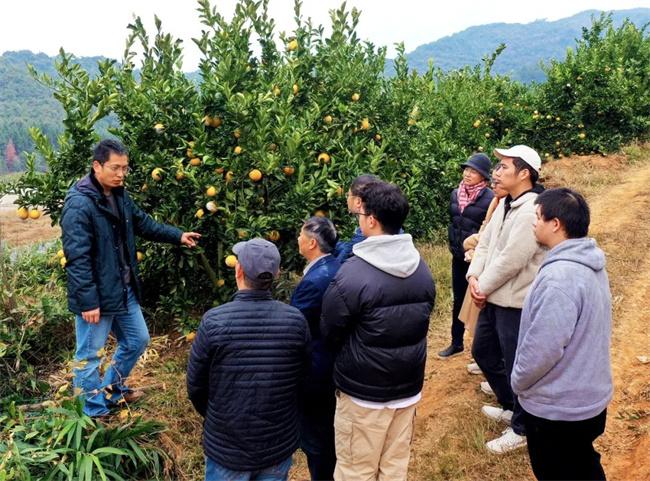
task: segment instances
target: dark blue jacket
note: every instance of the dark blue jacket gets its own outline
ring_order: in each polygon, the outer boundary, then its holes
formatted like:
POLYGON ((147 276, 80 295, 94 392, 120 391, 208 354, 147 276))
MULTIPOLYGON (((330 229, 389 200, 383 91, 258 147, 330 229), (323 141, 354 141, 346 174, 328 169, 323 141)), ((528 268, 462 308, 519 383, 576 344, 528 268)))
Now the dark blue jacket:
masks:
POLYGON ((299 443, 298 404, 298 393, 309 363, 308 346, 310 339, 307 323, 299 310, 273 299, 269 291, 244 290, 236 293, 232 301, 210 310, 203 317, 192 346, 187 373, 187 386, 189 397, 196 409, 204 418, 203 447, 206 456, 231 470, 248 471, 263 469, 283 461, 293 454, 299 443))
POLYGON ((453 256, 460 259, 464 259, 465 251, 463 247, 464 240, 471 235, 478 232, 485 218, 489 206, 494 196, 493 191, 486 186, 479 194, 475 201, 467 205, 461 214, 458 199, 458 189, 454 189, 451 195, 450 206, 450 211, 451 221, 448 227, 449 248, 453 256))
POLYGON ((354 245, 366 239, 366 237, 362 234, 361 229, 357 227, 353 235, 349 241, 338 241, 335 248, 333 254, 338 260, 341 264, 345 262, 348 258, 352 256, 352 250, 354 245))
POLYGON ((332 255, 328 255, 315 262, 296 287, 291 299, 291 305, 299 309, 305 317, 308 323, 312 339, 310 344, 311 358, 311 368, 305 383, 304 396, 302 404, 304 412, 317 414, 325 410, 333 410, 335 403, 333 375, 334 355, 333 351, 327 349, 320 333, 320 321, 323 295, 342 264, 332 255))
POLYGON ((127 263, 131 270, 131 286, 140 300, 141 290, 138 278, 138 266, 136 255, 135 235, 154 241, 179 244, 182 234, 180 229, 158 223, 136 206, 124 188, 113 188, 112 193, 116 201, 120 216, 119 220, 113 213, 98 181, 90 174, 79 181, 70 189, 66 197, 60 222, 62 230, 63 249, 67 262, 66 267, 69 310, 77 314, 100 307, 101 315, 115 315, 127 313, 127 287, 120 272, 119 249, 118 238, 123 239, 127 263))

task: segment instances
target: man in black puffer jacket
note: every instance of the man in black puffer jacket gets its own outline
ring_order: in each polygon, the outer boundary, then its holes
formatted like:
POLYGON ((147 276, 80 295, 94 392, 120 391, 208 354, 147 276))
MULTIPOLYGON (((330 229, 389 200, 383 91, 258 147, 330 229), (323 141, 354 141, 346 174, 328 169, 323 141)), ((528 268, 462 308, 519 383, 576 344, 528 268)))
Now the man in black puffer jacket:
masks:
POLYGON ((188 394, 195 408, 204 418, 203 446, 206 458, 206 481, 229 479, 247 479, 286 480, 291 464, 291 457, 299 442, 298 392, 300 384, 311 362, 307 347, 310 340, 308 325, 298 309, 272 299, 270 288, 279 271, 280 255, 275 245, 259 238, 236 244, 232 250, 238 257, 235 272, 238 290, 232 301, 210 310, 204 315, 192 347, 187 374, 188 394))
POLYGON ((395 481, 406 480, 415 407, 421 396, 426 358, 428 325, 435 298, 435 287, 430 270, 417 251, 409 234, 399 234, 409 209, 408 202, 397 186, 381 182, 367 184, 361 193, 361 209, 354 213, 358 218, 360 228, 367 239, 353 246, 353 256, 341 267, 324 296, 321 321, 321 334, 337 350, 333 379, 338 390, 335 420, 335 438, 337 461, 334 477, 337 481, 378 479, 395 481))

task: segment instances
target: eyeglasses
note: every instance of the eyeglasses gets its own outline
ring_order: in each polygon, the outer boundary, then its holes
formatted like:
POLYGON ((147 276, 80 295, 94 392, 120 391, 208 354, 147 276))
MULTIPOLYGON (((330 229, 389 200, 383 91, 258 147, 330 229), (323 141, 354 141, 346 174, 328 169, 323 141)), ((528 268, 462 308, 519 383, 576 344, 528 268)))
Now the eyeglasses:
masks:
POLYGON ((361 212, 352 212, 350 213, 358 219, 359 219, 360 216, 371 216, 372 214, 365 213, 361 212))
POLYGON ((125 176, 129 174, 130 170, 130 166, 123 167, 115 165, 107 166, 102 164, 102 168, 106 168, 112 172, 112 173, 116 174, 121 171, 125 176))

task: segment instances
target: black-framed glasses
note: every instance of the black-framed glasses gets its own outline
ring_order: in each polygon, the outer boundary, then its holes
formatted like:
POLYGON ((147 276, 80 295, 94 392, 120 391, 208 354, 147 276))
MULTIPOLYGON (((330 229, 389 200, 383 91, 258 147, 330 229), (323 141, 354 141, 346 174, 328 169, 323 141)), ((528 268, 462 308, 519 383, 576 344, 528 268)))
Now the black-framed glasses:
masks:
POLYGON ((130 168, 129 166, 121 167, 123 166, 113 165, 110 166, 102 165, 102 168, 106 168, 112 172, 112 173, 116 174, 121 171, 125 176, 129 174, 130 172, 130 168))
POLYGON ((373 214, 371 214, 360 212, 352 212, 350 213, 358 219, 356 220, 358 220, 360 216, 369 216, 373 214))

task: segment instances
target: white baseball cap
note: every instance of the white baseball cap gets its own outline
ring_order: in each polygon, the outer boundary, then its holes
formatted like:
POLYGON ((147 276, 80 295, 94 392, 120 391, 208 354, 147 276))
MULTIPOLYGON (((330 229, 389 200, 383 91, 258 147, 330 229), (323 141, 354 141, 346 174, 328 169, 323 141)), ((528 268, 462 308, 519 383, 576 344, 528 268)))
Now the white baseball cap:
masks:
POLYGON ((516 145, 508 149, 503 149, 495 148, 494 153, 498 158, 507 157, 512 158, 516 157, 520 158, 539 173, 542 165, 541 159, 538 153, 533 149, 525 145, 516 145))

